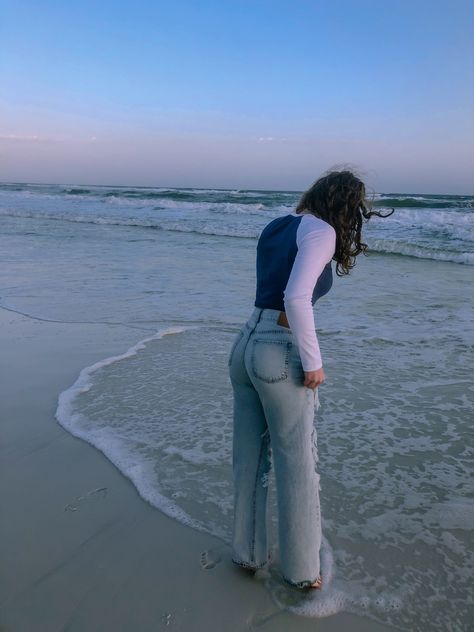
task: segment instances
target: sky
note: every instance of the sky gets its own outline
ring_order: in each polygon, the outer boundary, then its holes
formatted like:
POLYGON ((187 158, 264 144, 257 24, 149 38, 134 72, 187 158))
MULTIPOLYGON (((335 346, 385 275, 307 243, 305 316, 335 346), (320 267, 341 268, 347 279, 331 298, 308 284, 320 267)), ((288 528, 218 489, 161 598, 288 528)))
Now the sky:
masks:
POLYGON ((354 168, 376 192, 474 194, 474 2, 461 0, 219 0, 49 1, 0 0, 0 182, 15 182, 295 190, 304 190, 327 168, 354 168))

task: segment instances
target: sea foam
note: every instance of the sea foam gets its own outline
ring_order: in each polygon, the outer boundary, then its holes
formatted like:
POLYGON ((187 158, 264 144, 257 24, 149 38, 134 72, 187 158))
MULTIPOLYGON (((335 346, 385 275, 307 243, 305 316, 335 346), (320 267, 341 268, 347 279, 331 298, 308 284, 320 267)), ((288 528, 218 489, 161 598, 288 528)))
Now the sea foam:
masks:
MULTIPOLYGON (((364 356, 362 351, 373 337, 371 331, 346 340, 335 334, 328 354, 340 361, 330 365, 332 380, 330 391, 319 394, 322 401, 317 416, 323 538, 321 555, 324 589, 302 597, 282 582, 278 569, 277 505, 274 473, 269 476, 269 540, 276 553, 275 564, 258 574, 278 604, 297 613, 322 618, 342 610, 367 615, 377 620, 418 632, 428 629, 443 632, 454 614, 444 590, 447 581, 456 584, 460 592, 468 587, 471 559, 465 534, 472 517, 472 505, 467 496, 466 455, 462 444, 469 387, 459 378, 447 387, 437 378, 436 366, 412 373, 408 366, 416 351, 416 344, 398 345, 399 365, 396 388, 380 389, 379 380, 388 382, 393 366, 386 364, 386 346, 373 346, 370 354, 364 356), (430 610, 419 611, 417 602, 430 602, 430 610)), ((166 335, 166 329, 144 340, 125 352, 83 370, 75 384, 59 397, 58 418, 64 427, 101 449, 134 484, 142 497, 172 518, 230 543, 232 524, 232 395, 226 369, 227 354, 236 333, 225 327, 201 327, 179 328, 179 335, 166 335)), ((457 606, 459 618, 467 617, 460 601, 457 606)), ((327 350, 330 339, 324 338, 327 350)))

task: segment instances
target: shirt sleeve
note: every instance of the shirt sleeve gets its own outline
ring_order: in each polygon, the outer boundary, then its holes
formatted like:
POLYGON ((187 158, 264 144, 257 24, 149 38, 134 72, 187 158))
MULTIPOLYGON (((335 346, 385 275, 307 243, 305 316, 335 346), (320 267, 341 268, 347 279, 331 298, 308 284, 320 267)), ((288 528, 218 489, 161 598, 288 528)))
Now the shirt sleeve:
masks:
POLYGON ((299 239, 297 231, 297 243, 298 249, 286 288, 284 292, 284 302, 287 318, 299 351, 304 371, 313 371, 322 367, 322 360, 316 332, 313 308, 311 301, 314 287, 326 264, 330 262, 335 253, 336 233, 333 227, 328 224, 313 227, 299 239))

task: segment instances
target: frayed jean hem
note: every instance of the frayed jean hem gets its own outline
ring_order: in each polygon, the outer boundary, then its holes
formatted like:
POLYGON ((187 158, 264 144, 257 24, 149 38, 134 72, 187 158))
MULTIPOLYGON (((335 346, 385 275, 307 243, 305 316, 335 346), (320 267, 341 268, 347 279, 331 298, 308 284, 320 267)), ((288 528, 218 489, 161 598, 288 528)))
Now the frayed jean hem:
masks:
POLYGON ((316 582, 316 581, 321 579, 321 576, 319 575, 313 580, 304 580, 299 582, 295 582, 291 580, 283 575, 282 576, 283 580, 292 586, 298 588, 307 588, 309 587, 316 582))
POLYGON ((232 558, 231 557, 232 562, 244 568, 253 570, 257 570, 261 568, 267 564, 267 562, 265 562, 259 565, 252 565, 246 562, 232 558))

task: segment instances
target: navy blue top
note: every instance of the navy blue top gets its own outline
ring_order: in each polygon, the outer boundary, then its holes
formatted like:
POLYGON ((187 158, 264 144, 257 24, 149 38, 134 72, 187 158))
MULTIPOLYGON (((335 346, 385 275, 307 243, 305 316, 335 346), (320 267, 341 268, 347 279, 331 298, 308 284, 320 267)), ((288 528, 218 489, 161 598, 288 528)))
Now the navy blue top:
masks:
MULTIPOLYGON (((303 215, 297 216, 290 214, 275 219, 265 226, 259 238, 257 246, 256 273, 257 280, 255 306, 262 308, 268 308, 285 311, 284 300, 284 294, 298 249, 296 242, 296 233, 303 215)), ((333 282, 331 260, 324 268, 316 283, 312 295, 312 305, 330 290, 333 282)))

